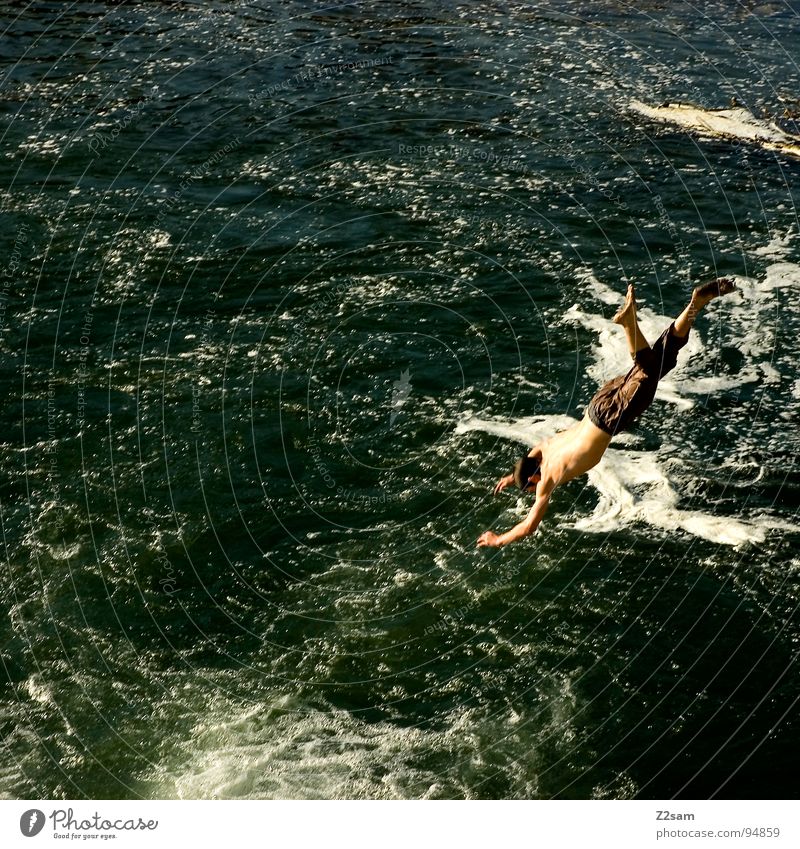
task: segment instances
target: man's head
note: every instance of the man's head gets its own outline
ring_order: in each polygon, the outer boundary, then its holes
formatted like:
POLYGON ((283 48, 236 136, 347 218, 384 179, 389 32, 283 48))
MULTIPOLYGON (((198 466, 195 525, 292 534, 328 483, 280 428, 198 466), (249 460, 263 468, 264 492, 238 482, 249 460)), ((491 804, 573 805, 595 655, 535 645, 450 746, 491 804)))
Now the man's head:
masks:
POLYGON ((540 471, 540 461, 530 456, 525 456, 516 462, 513 471, 514 481, 518 488, 524 491, 531 491, 541 478, 540 471))

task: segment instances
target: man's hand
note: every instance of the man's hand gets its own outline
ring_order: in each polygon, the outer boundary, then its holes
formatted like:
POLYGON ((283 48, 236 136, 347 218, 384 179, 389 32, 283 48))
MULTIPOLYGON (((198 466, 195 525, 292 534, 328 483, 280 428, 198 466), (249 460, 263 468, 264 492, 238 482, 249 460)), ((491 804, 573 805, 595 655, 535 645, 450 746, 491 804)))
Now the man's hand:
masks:
POLYGON ((500 547, 501 545, 498 536, 491 531, 485 531, 479 538, 477 542, 477 547, 482 547, 486 546, 491 547, 500 547))
POLYGON ((514 483, 513 474, 509 474, 501 478, 496 485, 493 494, 496 495, 510 485, 514 483))
POLYGON ((536 500, 527 517, 512 528, 499 536, 490 531, 484 532, 478 540, 477 547, 485 546, 498 547, 510 544, 535 532, 541 522, 548 508, 551 492, 556 487, 550 478, 546 481, 540 481, 537 487, 537 495, 536 500))

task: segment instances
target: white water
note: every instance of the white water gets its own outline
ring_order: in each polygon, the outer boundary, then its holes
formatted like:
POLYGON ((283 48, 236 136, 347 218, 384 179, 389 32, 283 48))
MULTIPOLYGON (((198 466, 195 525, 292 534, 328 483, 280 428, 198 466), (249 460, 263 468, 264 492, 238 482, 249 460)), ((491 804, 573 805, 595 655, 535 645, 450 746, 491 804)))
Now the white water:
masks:
POLYGON ((740 108, 709 110, 689 104, 670 104, 654 107, 649 106, 637 100, 633 100, 629 105, 630 110, 659 122, 670 124, 710 137, 740 140, 761 148, 800 157, 800 138, 785 132, 775 124, 757 119, 748 110, 740 108))
POLYGON ((536 721, 512 708, 490 714, 475 706, 454 710, 439 729, 408 727, 386 722, 366 722, 343 709, 305 709, 296 697, 282 696, 246 707, 221 695, 205 706, 184 745, 187 758, 159 766, 147 782, 145 792, 158 798, 381 799, 428 798, 471 798, 470 788, 497 771, 490 758, 499 751, 527 752, 526 757, 509 761, 507 776, 517 798, 532 798, 538 795, 540 762, 535 753, 542 740, 570 742, 576 701, 568 676, 547 673, 538 684, 548 707, 537 707, 536 721))
MULTIPOLYGON (((694 328, 674 370, 659 383, 656 399, 674 404, 681 410, 691 409, 695 404, 694 397, 732 390, 747 384, 780 382, 782 375, 776 368, 775 318, 784 300, 800 297, 800 265, 786 261, 777 261, 769 265, 761 279, 733 276, 739 292, 711 302, 698 326, 694 328), (714 352, 704 341, 705 336, 719 334, 744 355, 746 361, 736 375, 710 373, 709 368, 715 359, 714 352)), ((564 316, 565 321, 577 323, 597 334, 597 342, 592 349, 593 362, 586 371, 599 385, 630 368, 630 359, 623 331, 609 320, 576 304, 564 316)), ((647 339, 652 343, 669 324, 673 317, 657 314, 643 303, 638 308, 639 323, 647 339)), ((621 295, 586 271, 583 276, 587 289, 597 301, 609 304, 620 304, 621 295)), ((781 260, 788 252, 791 236, 775 236, 767 247, 754 250, 754 254, 781 260)))
POLYGON ((596 467, 588 473, 589 483, 599 492, 600 500, 592 514, 577 521, 574 528, 594 532, 606 532, 637 523, 643 523, 670 532, 680 530, 712 542, 738 547, 747 543, 763 542, 769 529, 793 529, 791 524, 769 517, 757 515, 746 519, 678 508, 680 494, 669 479, 661 462, 662 454, 630 452, 610 449, 596 467))

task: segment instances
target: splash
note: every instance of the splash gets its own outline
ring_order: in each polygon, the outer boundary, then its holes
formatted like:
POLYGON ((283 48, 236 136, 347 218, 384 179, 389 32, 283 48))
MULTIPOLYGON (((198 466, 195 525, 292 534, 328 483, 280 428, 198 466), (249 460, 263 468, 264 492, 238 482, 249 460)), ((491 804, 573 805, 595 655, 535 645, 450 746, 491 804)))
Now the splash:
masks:
POLYGON ((798 530, 794 525, 764 515, 741 520, 728 515, 719 516, 695 510, 685 510, 678 508, 679 494, 669 479, 659 459, 659 455, 610 449, 599 464, 588 473, 588 481, 599 493, 600 499, 593 513, 575 522, 574 527, 578 530, 602 533, 641 523, 670 532, 682 530, 692 535, 715 543, 738 547, 751 543, 762 543, 770 529, 798 530))

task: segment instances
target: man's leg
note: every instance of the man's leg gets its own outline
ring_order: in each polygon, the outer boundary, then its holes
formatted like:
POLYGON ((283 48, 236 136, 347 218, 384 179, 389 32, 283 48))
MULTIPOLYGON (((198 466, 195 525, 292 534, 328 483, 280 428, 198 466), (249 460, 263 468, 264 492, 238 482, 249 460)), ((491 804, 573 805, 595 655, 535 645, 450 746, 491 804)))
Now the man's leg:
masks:
POLYGON ((625 302, 612 320, 623 327, 625 332, 631 357, 635 360, 637 352, 646 349, 650 349, 650 346, 637 322, 635 292, 633 284, 629 284, 625 302))
POLYGON ((727 278, 720 278, 701 285, 694 289, 689 303, 682 313, 674 320, 674 331, 675 335, 682 338, 688 334, 701 309, 715 298, 729 293, 735 290, 735 283, 727 278))

